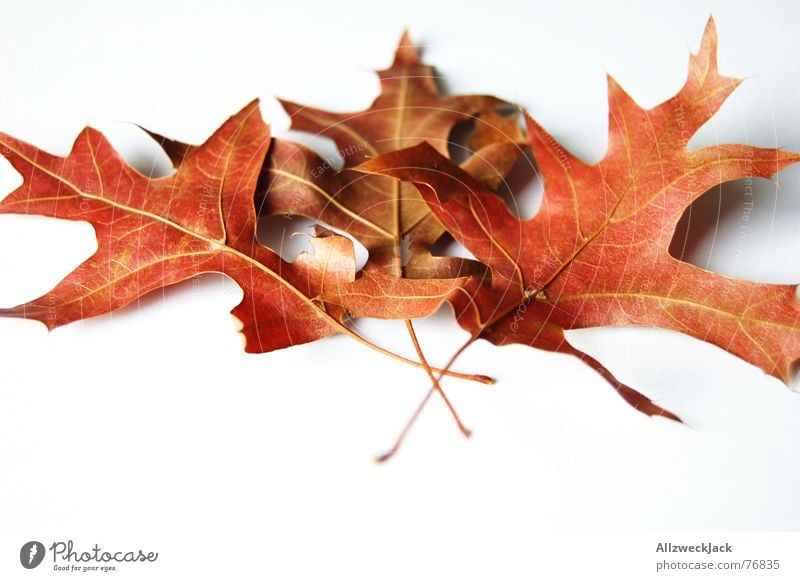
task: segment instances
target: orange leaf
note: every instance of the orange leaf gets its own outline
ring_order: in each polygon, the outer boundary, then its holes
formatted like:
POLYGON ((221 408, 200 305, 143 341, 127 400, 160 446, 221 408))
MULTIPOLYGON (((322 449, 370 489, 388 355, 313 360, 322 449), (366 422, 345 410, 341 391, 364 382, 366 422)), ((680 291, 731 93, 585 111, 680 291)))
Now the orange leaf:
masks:
MULTIPOLYGON (((300 215, 329 224, 354 236, 367 248, 370 256, 364 270, 409 278, 451 278, 484 272, 484 266, 462 258, 432 256, 430 250, 445 231, 413 187, 377 176, 361 176, 333 170, 330 163, 300 144, 277 140, 269 156, 265 171, 266 183, 257 204, 262 215, 287 214, 300 215), (402 262, 401 245, 407 239, 409 247, 407 263, 402 262)), ((469 144, 474 151, 464 164, 471 174, 493 186, 497 186, 520 155, 522 138, 516 115, 503 116, 494 110, 508 105, 494 97, 483 95, 443 96, 439 94, 433 69, 420 61, 417 49, 404 34, 391 68, 379 72, 382 93, 367 110, 353 113, 333 113, 282 101, 292 120, 292 128, 333 138, 348 168, 376 155, 427 141, 446 156, 451 130, 459 121, 474 121, 475 129, 469 144)))
POLYGON ((545 183, 544 201, 537 215, 525 222, 512 215, 500 199, 426 143, 364 162, 358 169, 413 182, 450 233, 491 269, 492 277, 467 300, 459 297, 456 301, 460 324, 474 334, 498 344, 523 343, 539 348, 574 354, 603 374, 627 400, 651 415, 668 413, 614 378, 600 363, 571 346, 564 337, 563 330, 612 325, 654 326, 678 331, 712 343, 748 361, 788 383, 791 364, 800 357, 800 312, 794 286, 762 284, 731 279, 672 258, 668 250, 676 225, 686 208, 707 190, 723 182, 748 177, 768 177, 800 159, 800 154, 741 145, 719 145, 687 151, 688 140, 718 109, 740 81, 719 75, 716 63, 716 30, 710 19, 698 54, 691 57, 688 80, 676 96, 651 110, 642 109, 609 77, 609 148, 603 160, 590 166, 571 154, 530 117, 526 116, 529 141, 545 183))

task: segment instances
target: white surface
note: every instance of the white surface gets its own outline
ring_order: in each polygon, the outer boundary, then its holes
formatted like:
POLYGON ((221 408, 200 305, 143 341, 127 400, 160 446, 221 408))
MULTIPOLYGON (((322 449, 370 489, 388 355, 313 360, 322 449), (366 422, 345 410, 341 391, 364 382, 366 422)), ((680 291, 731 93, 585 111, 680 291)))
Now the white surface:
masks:
MULTIPOLYGON (((478 343, 460 360, 459 369, 495 375, 499 383, 490 388, 452 380, 444 384, 475 436, 461 439, 439 400, 433 401, 395 461, 377 466, 371 457, 386 448, 427 388, 424 373, 383 358, 341 337, 266 355, 245 356, 228 311, 240 300, 240 289, 222 277, 209 276, 143 300, 140 306, 47 333, 39 323, 0 319, 0 578, 47 578, 52 570, 23 571, 16 558, 23 541, 73 538, 77 543, 152 548, 163 555, 149 571, 129 570, 135 579, 531 579, 545 565, 552 580, 561 576, 538 542, 555 529, 799 530, 800 526, 800 397, 750 365, 711 346, 675 333, 645 329, 609 329, 571 333, 569 337, 625 380, 687 419, 688 427, 642 416, 626 406, 598 376, 575 359, 516 346, 501 349, 478 343)), ((693 141, 697 146, 723 141, 800 148, 800 5, 790 2, 533 3, 501 4, 413 1, 383 5, 363 2, 207 3, 3 2, 0 12, 0 129, 61 155, 86 123, 106 131, 128 159, 147 166, 153 151, 124 120, 185 141, 200 142, 229 115, 257 95, 278 136, 289 126, 274 95, 338 111, 367 107, 379 89, 371 70, 387 66, 403 27, 427 47, 423 56, 443 74, 449 91, 493 93, 526 106, 562 143, 589 160, 603 156, 606 128, 605 71, 612 73, 641 105, 653 105, 673 95, 685 80, 689 47, 696 51, 709 12, 717 18, 722 73, 750 78, 693 141)), ((756 201, 756 227, 742 250, 735 249, 740 214, 735 199, 699 239, 691 260, 721 272, 769 282, 800 282, 800 167, 782 173, 779 193, 766 181, 756 201)), ((93 250, 92 228, 38 218, 2 216, 0 220, 0 305, 9 306, 39 296, 93 250)), ((442 364, 466 336, 443 313, 417 325, 429 360, 442 364)), ((383 344, 412 355, 402 323, 360 322, 359 328, 383 344)), ((18 179, 2 161, 0 196, 11 190, 18 179)))

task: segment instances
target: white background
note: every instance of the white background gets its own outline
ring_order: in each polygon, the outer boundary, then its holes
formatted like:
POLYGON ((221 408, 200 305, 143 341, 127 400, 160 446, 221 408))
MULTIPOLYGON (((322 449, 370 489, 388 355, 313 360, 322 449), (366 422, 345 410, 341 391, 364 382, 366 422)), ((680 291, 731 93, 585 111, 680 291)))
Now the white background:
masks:
MULTIPOLYGON (((633 412, 596 374, 575 359, 516 346, 474 345, 458 363, 461 370, 491 374, 499 381, 494 387, 444 382, 474 437, 462 439, 439 400, 433 401, 396 459, 379 466, 371 458, 387 448, 427 388, 424 373, 389 360, 341 337, 266 355, 244 355, 229 311, 241 298, 240 289, 222 277, 204 276, 109 316, 70 325, 48 334, 39 323, 0 319, 0 578, 53 578, 51 561, 31 572, 18 566, 22 542, 74 539, 79 545, 160 551, 158 563, 125 569, 135 579, 521 579, 573 577, 557 559, 582 552, 567 542, 575 530, 602 544, 608 530, 795 531, 800 527, 800 397, 772 377, 712 346, 675 333, 646 329, 606 329, 568 333, 571 340, 601 360, 618 376, 685 418, 687 427, 633 412)), ((276 135, 285 135, 289 124, 274 95, 336 111, 366 108, 379 91, 373 69, 386 67, 405 26, 454 93, 491 93, 523 105, 571 150, 590 161, 602 158, 606 136, 606 72, 613 74, 641 105, 652 106, 674 95, 686 77, 689 50, 696 50, 709 13, 717 18, 722 73, 749 78, 691 145, 735 142, 800 149, 800 5, 791 2, 511 3, 406 1, 402 3, 353 2, 209 3, 5 2, 0 9, 0 129, 60 155, 87 123, 103 130, 136 167, 167 167, 130 121, 184 141, 200 143, 227 117, 256 96, 276 135)), ((758 184, 754 229, 737 249, 742 197, 735 183, 701 201, 690 259, 717 272, 768 282, 800 283, 800 167, 758 184)), ((32 217, 1 216, 0 223, 0 306, 11 306, 41 295, 94 250, 90 226, 32 217)), ((430 361, 443 363, 466 337, 444 312, 417 326, 430 361)), ((361 322, 358 329, 386 346, 413 355, 402 323, 361 322)), ((654 546, 617 547, 609 563, 640 559, 649 572, 654 546)), ((4 160, 0 165, 0 197, 20 181, 4 160)), ((593 578, 619 578, 607 568, 593 578)))

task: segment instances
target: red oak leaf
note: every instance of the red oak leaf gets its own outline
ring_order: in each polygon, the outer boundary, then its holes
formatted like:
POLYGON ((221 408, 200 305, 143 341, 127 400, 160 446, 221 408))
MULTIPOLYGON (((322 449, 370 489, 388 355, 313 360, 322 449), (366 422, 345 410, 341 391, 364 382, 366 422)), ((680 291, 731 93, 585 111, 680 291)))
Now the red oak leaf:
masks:
POLYGON ((268 127, 261 121, 256 101, 228 120, 207 142, 192 151, 175 174, 153 180, 130 168, 100 133, 88 127, 78 136, 70 153, 61 159, 11 137, 3 136, 3 153, 23 178, 23 185, 0 202, 0 213, 26 213, 89 222, 95 229, 99 249, 47 294, 23 305, 1 311, 3 315, 38 319, 50 328, 124 307, 147 293, 184 280, 204 272, 223 272, 245 289, 244 300, 232 311, 242 322, 248 352, 261 352, 317 339, 337 331, 337 322, 313 302, 324 280, 350 276, 345 265, 329 257, 339 257, 338 252, 329 252, 327 257, 308 257, 288 266, 276 254, 256 242, 252 196, 270 140, 268 127))
MULTIPOLYGON (((270 141, 269 128, 262 122, 256 100, 229 120, 201 146, 185 148, 185 156, 174 175, 153 179, 142 175, 128 165, 98 131, 88 128, 81 133, 67 157, 55 157, 10 136, 1 135, 3 154, 23 177, 23 185, 0 202, 0 213, 34 214, 89 222, 95 229, 99 250, 44 296, 13 308, 0 309, 0 315, 36 319, 52 328, 80 319, 107 313, 131 303, 147 293, 207 272, 225 273, 242 287, 245 297, 232 313, 242 322, 247 352, 265 352, 318 339, 342 332, 379 351, 428 370, 427 365, 399 357, 366 341, 341 322, 347 312, 335 302, 325 304, 326 288, 336 289, 339 298, 352 288, 351 309, 389 313, 398 308, 404 316, 424 316, 434 311, 458 280, 422 288, 435 296, 394 297, 392 308, 386 307, 387 287, 378 280, 356 281, 352 241, 318 227, 312 242, 314 254, 303 254, 291 264, 257 241, 253 196, 270 141)), ((482 376, 462 376, 486 382, 491 380, 482 376)))
POLYGON ((694 266, 670 256, 669 246, 677 224, 686 208, 707 190, 723 182, 748 177, 768 177, 800 159, 800 154, 740 145, 719 145, 688 151, 689 139, 719 108, 740 81, 719 75, 716 62, 716 30, 710 19, 698 53, 691 56, 688 79, 677 95, 652 109, 642 109, 610 77, 608 83, 610 109, 608 151, 600 162, 588 165, 564 149, 540 126, 526 115, 529 141, 544 180, 545 192, 541 208, 531 220, 521 221, 510 213, 500 199, 426 143, 365 162, 359 169, 413 182, 450 233, 491 269, 493 279, 467 301, 457 297, 460 324, 476 338, 485 338, 497 344, 524 343, 539 348, 576 355, 604 375, 627 401, 647 413, 675 416, 614 378, 600 363, 567 343, 563 330, 613 325, 654 326, 677 331, 713 343, 789 383, 791 364, 800 357, 800 310, 793 285, 774 285, 735 280, 694 266))
MULTIPOLYGON (((260 214, 293 214, 318 220, 347 232, 363 243, 370 255, 364 270, 411 278, 449 278, 483 273, 484 266, 462 258, 433 256, 430 249, 445 232, 414 187, 378 176, 358 176, 347 172, 337 173, 326 160, 302 145, 278 141, 270 153, 265 173, 266 180, 258 204, 260 214), (401 247, 406 240, 408 244, 408 259, 403 262, 401 247)), ((474 120, 475 131, 468 144, 473 151, 464 166, 476 178, 496 186, 520 156, 522 136, 515 115, 502 116, 494 110, 509 105, 494 97, 482 95, 440 96, 432 67, 422 64, 416 48, 404 34, 391 68, 379 72, 382 93, 367 110, 354 113, 331 113, 282 100, 283 105, 292 118, 292 127, 332 138, 345 160, 345 167, 350 167, 370 157, 426 141, 447 156, 450 133, 460 121, 474 120)))

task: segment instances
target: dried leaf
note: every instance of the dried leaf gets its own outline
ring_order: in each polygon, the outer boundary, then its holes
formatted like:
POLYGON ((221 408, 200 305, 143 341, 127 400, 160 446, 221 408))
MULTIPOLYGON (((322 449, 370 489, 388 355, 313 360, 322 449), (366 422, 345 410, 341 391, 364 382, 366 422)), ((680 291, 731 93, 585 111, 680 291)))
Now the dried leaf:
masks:
MULTIPOLYGON (((321 221, 353 235, 367 248, 370 256, 364 270, 411 278, 450 278, 483 273, 484 267, 473 261, 450 257, 434 257, 429 250, 445 232, 413 187, 377 176, 358 176, 347 172, 337 173, 326 160, 300 144, 277 141, 268 159, 263 197, 258 200, 259 213, 298 215, 321 221), (408 244, 408 259, 403 261, 401 247, 405 240, 408 244)), ((368 110, 355 113, 332 113, 281 101, 292 118, 292 127, 333 138, 345 160, 345 166, 350 167, 373 156, 427 140, 446 156, 450 132, 459 121, 475 120, 476 128, 470 144, 475 151, 464 165, 474 176, 496 186, 520 156, 522 138, 515 115, 502 116, 494 110, 508 105, 493 96, 476 95, 443 97, 439 95, 433 70, 421 63, 417 49, 404 34, 391 68, 380 72, 381 94, 368 110)))
POLYGON ((740 145, 719 145, 688 151, 688 140, 718 109, 740 81, 719 75, 716 63, 717 38, 713 21, 708 22, 699 53, 691 57, 688 79, 678 95, 649 111, 640 107, 609 77, 609 146, 603 161, 590 166, 571 154, 530 117, 526 117, 528 137, 545 183, 543 206, 531 220, 521 221, 510 213, 501 200, 426 143, 365 162, 359 169, 413 182, 452 235, 492 269, 492 279, 468 300, 456 299, 460 324, 474 334, 498 344, 519 343, 576 355, 604 375, 627 400, 647 413, 674 416, 614 378, 600 363, 567 343, 563 330, 614 325, 654 326, 678 331, 715 344, 789 383, 791 364, 800 357, 800 312, 794 286, 764 284, 730 279, 671 257, 668 249, 677 224, 686 208, 707 190, 723 182, 748 177, 768 177, 800 159, 800 154, 740 145))
POLYGON ((323 238, 318 241, 322 253, 290 265, 255 240, 255 213, 251 197, 270 141, 269 128, 262 122, 255 101, 227 121, 207 142, 191 151, 174 175, 150 180, 129 167, 100 133, 89 127, 81 133, 66 158, 55 157, 11 137, 3 135, 4 155, 23 176, 23 185, 0 202, 0 213, 37 214, 92 223, 97 236, 99 250, 44 296, 14 308, 2 310, 2 314, 40 320, 50 328, 124 307, 147 293, 206 272, 223 272, 245 289, 244 299, 232 312, 242 323, 248 352, 261 352, 317 339, 338 331, 339 324, 313 301, 327 281, 353 278, 353 266, 330 258, 342 252, 341 241, 323 238))
MULTIPOLYGON (((259 114, 256 100, 226 122, 202 146, 182 146, 181 161, 173 175, 154 179, 145 177, 129 166, 98 131, 88 128, 81 133, 66 158, 53 156, 8 135, 0 135, 3 154, 23 177, 23 184, 0 202, 0 214, 32 214, 90 222, 96 231, 98 251, 73 271, 50 292, 28 303, 0 310, 0 316, 23 317, 41 321, 51 329, 70 322, 110 312, 134 302, 146 294, 206 272, 224 273, 243 287, 244 299, 232 312, 242 322, 247 352, 259 353, 312 341, 341 332, 376 350, 421 368, 428 365, 400 357, 367 341, 342 323, 348 312, 339 303, 369 314, 424 316, 434 311, 460 279, 420 286, 412 296, 400 296, 398 289, 374 280, 357 281, 352 241, 319 227, 311 241, 314 253, 305 253, 290 264, 256 240, 254 191, 270 141, 269 131, 259 114), (336 289, 336 301, 326 304, 329 289, 336 289)), ((487 377, 453 373, 462 378, 491 382, 487 377)), ((166 151, 174 153, 179 142, 165 142, 166 151)))

